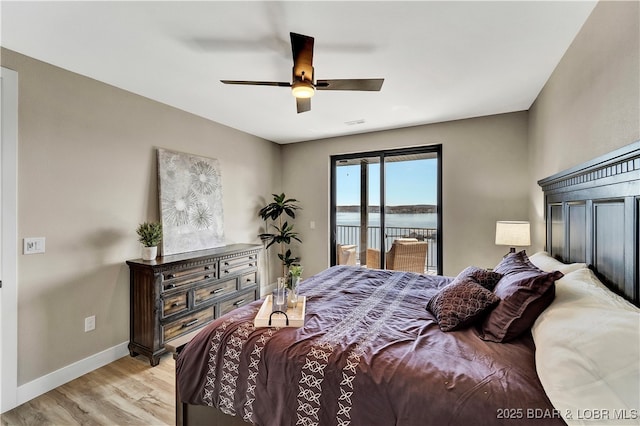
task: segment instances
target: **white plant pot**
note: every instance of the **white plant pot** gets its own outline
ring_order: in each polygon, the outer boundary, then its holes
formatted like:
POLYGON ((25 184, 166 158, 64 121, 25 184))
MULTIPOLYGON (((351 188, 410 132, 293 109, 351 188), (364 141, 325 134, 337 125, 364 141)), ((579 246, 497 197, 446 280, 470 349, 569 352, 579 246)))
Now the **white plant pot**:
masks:
POLYGON ((142 246, 142 259, 145 260, 154 260, 157 256, 157 246, 149 247, 142 246))

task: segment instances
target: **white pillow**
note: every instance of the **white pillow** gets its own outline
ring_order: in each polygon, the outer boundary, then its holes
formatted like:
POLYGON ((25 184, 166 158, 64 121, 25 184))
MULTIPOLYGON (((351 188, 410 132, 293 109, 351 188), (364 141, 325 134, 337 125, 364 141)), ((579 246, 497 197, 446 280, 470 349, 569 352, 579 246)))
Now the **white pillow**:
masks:
POLYGON ((549 255, 549 253, 542 251, 529 256, 529 260, 537 267, 542 270, 546 272, 559 271, 563 273, 563 274, 567 274, 582 268, 587 268, 587 263, 575 263, 567 264, 563 263, 549 255))
POLYGON ((636 312, 640 310, 630 302, 608 289, 597 277, 593 271, 588 268, 583 268, 565 275, 562 279, 556 282, 556 299, 558 296, 557 291, 560 290, 560 300, 562 300, 565 293, 570 297, 575 297, 577 293, 583 298, 582 304, 588 302, 598 304, 606 303, 615 307, 636 312))
POLYGON ((536 346, 536 366, 539 377, 547 395, 554 406, 569 425, 597 425, 639 424, 640 417, 640 310, 604 287, 590 269, 580 269, 566 275, 556 282, 556 297, 553 302, 538 318, 531 330, 536 346))

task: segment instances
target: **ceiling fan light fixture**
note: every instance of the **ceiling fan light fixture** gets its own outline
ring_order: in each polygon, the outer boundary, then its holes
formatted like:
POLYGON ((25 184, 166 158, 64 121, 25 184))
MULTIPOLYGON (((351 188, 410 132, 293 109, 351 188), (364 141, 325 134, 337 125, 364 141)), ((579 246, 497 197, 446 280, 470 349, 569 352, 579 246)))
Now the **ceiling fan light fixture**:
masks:
POLYGON ((295 98, 301 98, 303 99, 310 98, 315 94, 315 89, 313 85, 310 81, 304 80, 300 80, 294 82, 292 86, 292 93, 295 98))
MULTIPOLYGON (((220 80, 224 84, 286 87, 291 89, 292 94, 296 99, 296 108, 298 114, 312 110, 310 98, 314 96, 316 88, 323 91, 380 91, 384 80, 383 78, 367 79, 347 79, 315 80, 314 75, 313 59, 314 37, 290 32, 293 62, 291 83, 287 82, 261 81, 227 80, 220 80)), ((360 121, 346 124, 362 124, 360 121)))

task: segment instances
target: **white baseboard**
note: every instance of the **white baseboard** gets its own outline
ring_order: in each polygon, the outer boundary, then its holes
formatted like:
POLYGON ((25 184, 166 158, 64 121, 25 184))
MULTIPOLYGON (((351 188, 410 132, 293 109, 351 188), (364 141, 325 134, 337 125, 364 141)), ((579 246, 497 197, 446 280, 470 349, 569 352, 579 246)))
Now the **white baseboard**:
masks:
POLYGON ((127 341, 81 360, 20 386, 17 389, 17 405, 20 405, 45 393, 79 377, 123 357, 129 355, 128 345, 127 341))

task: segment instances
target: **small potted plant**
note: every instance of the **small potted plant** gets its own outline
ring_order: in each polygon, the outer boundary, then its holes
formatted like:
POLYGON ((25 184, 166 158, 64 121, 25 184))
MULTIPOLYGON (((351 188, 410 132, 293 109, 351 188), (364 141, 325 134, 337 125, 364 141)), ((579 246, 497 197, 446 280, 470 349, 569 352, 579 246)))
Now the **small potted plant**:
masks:
POLYGON ((143 260, 154 260, 157 255, 157 247, 162 238, 162 224, 158 222, 144 222, 138 226, 136 231, 143 246, 142 251, 142 256, 143 260))

